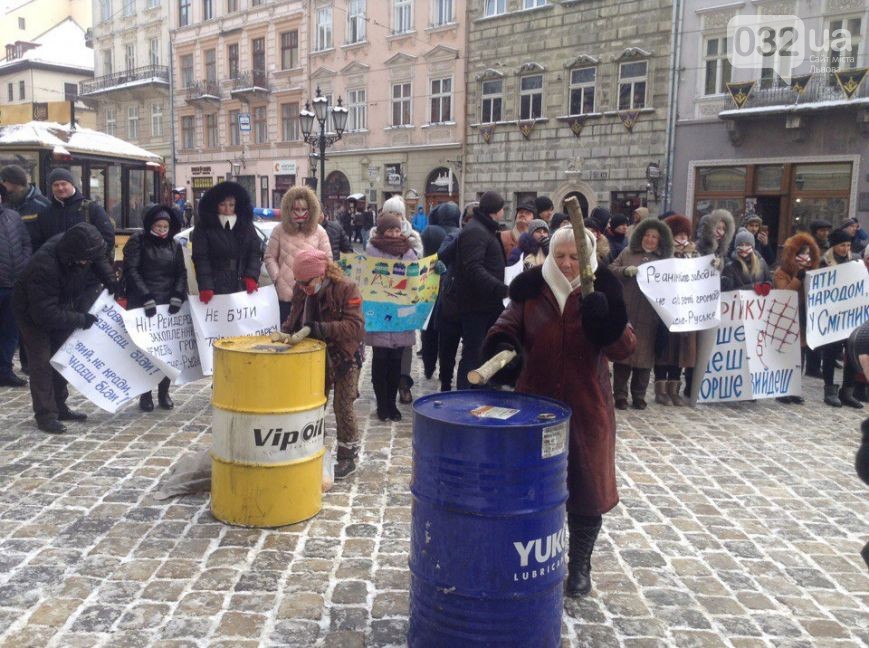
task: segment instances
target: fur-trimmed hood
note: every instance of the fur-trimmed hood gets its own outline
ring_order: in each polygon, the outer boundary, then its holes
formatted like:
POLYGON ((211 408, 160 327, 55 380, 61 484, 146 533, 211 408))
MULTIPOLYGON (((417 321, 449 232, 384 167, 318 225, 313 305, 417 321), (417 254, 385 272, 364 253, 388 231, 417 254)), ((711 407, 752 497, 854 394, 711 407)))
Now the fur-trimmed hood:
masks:
POLYGON ((281 227, 290 234, 301 233, 309 237, 316 231, 321 219, 322 210, 320 202, 315 192, 309 186, 294 186, 284 194, 281 203, 281 227), (292 206, 297 199, 304 199, 308 206, 308 218, 304 223, 300 224, 293 222, 292 206))
POLYGON ((783 244, 780 261, 780 269, 789 275, 794 276, 799 270, 795 259, 801 249, 806 246, 809 248, 812 260, 811 269, 818 269, 820 262, 820 250, 814 238, 809 234, 805 232, 799 232, 786 240, 783 244))
POLYGON ((672 233, 669 227, 663 222, 655 218, 645 218, 636 225, 632 231, 628 245, 630 250, 635 253, 643 253, 642 240, 646 232, 653 229, 658 232, 660 237, 658 249, 661 258, 669 258, 673 256, 673 251, 674 247, 672 233))
POLYGON ((722 209, 716 209, 700 218, 697 228, 697 251, 701 256, 713 254, 719 257, 725 257, 735 234, 735 224, 733 216, 729 211, 722 209), (714 232, 720 222, 725 223, 725 233, 723 238, 716 242, 714 232))
POLYGON ((147 209, 143 217, 143 230, 146 234, 150 232, 156 218, 161 212, 165 212, 169 218, 169 233, 167 238, 171 240, 182 228, 181 218, 174 206, 156 204, 147 209))
POLYGON ((230 195, 236 199, 235 211, 238 221, 253 223, 253 209, 251 199, 247 191, 241 184, 230 181, 225 181, 219 183, 205 192, 199 203, 198 225, 208 228, 220 228, 220 222, 218 216, 218 204, 230 195))

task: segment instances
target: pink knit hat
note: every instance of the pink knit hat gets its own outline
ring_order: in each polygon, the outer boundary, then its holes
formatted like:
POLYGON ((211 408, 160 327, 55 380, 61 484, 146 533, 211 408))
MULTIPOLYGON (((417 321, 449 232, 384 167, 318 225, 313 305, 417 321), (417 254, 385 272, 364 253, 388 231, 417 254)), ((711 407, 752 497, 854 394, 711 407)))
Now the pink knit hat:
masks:
POLYGON ((329 256, 321 250, 313 249, 304 249, 295 255, 293 263, 293 273, 296 280, 301 281, 308 281, 316 277, 324 276, 329 256))

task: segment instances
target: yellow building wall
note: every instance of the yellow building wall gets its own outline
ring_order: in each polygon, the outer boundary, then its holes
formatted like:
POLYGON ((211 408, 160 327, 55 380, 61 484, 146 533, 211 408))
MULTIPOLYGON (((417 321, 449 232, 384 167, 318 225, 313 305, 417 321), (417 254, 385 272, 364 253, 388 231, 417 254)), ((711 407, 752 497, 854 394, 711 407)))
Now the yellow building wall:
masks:
MULTIPOLYGON (((4 105, 0 109, 0 125, 5 125, 26 123, 33 120, 33 103, 4 105)), ((62 123, 68 123, 70 118, 70 107, 68 102, 57 101, 59 102, 48 102, 48 117, 46 121, 62 123)), ((90 110, 76 109, 76 121, 79 126, 96 130, 96 112, 90 110)))

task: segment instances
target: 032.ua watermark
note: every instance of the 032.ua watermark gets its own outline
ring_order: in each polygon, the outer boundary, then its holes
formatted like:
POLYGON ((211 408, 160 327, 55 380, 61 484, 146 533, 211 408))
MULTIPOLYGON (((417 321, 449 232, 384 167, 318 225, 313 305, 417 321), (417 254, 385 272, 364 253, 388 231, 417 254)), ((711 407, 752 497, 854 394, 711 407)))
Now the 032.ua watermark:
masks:
POLYGON ((730 19, 727 29, 728 45, 728 59, 733 67, 758 72, 763 68, 771 68, 786 81, 790 80, 794 71, 808 59, 812 67, 811 72, 820 73, 833 71, 845 67, 853 67, 855 62, 849 60, 852 38, 849 30, 841 28, 816 30, 807 28, 803 20, 793 15, 738 15, 730 19))

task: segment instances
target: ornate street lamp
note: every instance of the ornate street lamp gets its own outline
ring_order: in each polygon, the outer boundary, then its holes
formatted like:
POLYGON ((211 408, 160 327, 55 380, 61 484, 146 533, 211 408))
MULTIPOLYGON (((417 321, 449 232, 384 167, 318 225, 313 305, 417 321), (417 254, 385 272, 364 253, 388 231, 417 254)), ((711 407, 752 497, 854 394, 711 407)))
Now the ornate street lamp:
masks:
POLYGON ((339 97, 335 106, 330 106, 328 98, 322 95, 319 85, 313 100, 313 112, 309 102, 305 102, 305 108, 300 113, 299 117, 304 141, 312 146, 318 153, 320 165, 320 200, 325 208, 325 154, 326 148, 342 138, 346 125, 349 112, 343 105, 343 100, 339 97), (330 114, 335 129, 334 133, 327 133, 327 124, 330 114), (314 132, 314 125, 315 119, 319 126, 319 132, 314 132))

